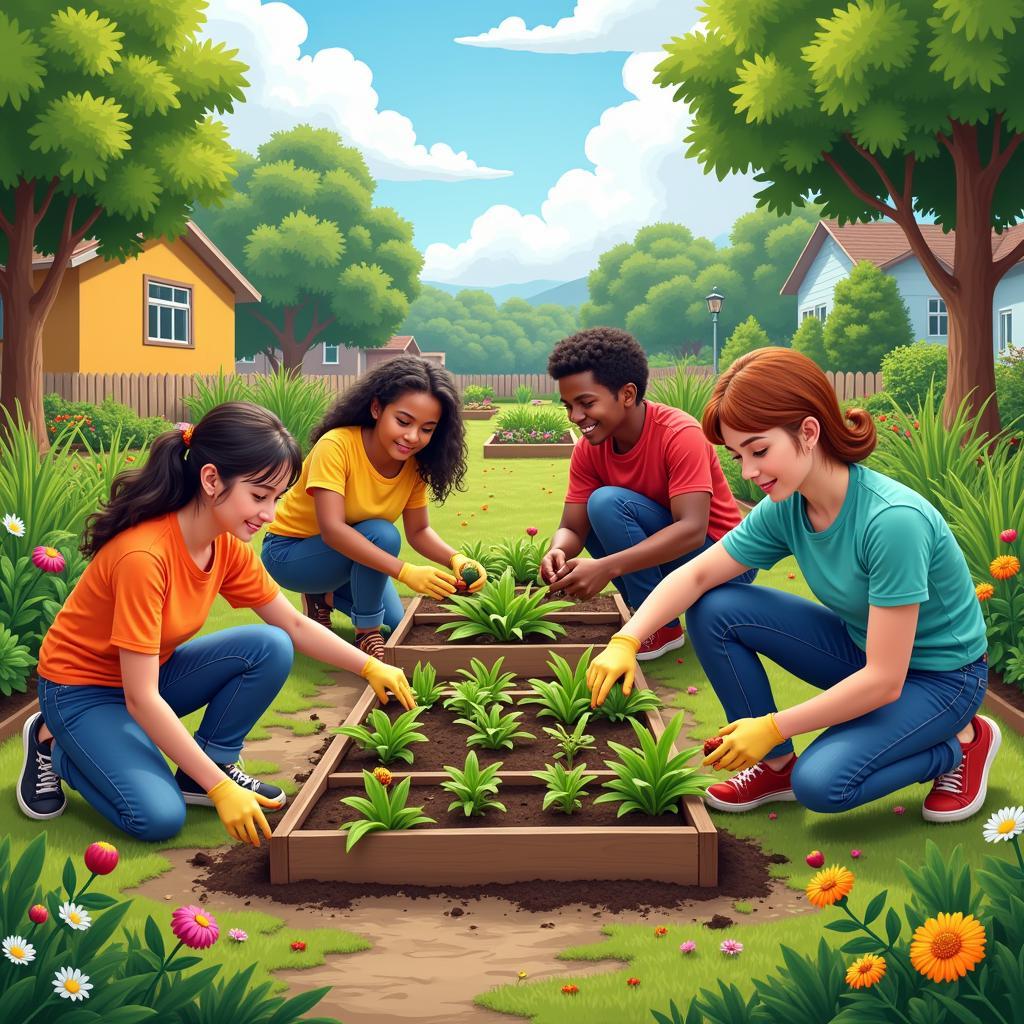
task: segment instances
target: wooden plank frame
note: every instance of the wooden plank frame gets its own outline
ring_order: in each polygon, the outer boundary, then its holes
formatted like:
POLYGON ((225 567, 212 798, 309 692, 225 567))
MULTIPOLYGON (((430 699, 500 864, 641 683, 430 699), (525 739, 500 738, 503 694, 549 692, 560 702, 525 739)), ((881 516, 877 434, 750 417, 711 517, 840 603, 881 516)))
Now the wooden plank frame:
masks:
MULTIPOLYGON (((440 828, 419 827, 406 831, 374 833, 364 838, 350 853, 345 854, 345 833, 339 830, 304 830, 303 824, 319 799, 328 791, 361 780, 361 774, 338 772, 344 753, 355 740, 338 734, 276 827, 270 841, 270 880, 273 885, 305 880, 385 883, 400 879, 408 885, 472 885, 540 880, 592 880, 596 882, 637 878, 714 888, 718 883, 718 834, 701 799, 684 797, 679 810, 684 824, 669 826, 572 826, 440 828)), ((345 725, 361 724, 378 701, 368 689, 347 717, 345 725)), ((413 785, 438 781, 445 773, 415 771, 415 767, 394 773, 396 778, 411 777, 413 785)), ((504 784, 542 785, 525 772, 502 772, 504 784)), ((654 735, 659 738, 666 727, 659 711, 643 715, 654 735)), ((640 690, 649 688, 639 667, 634 685, 640 690)), ((609 770, 600 770, 599 779, 613 777, 609 770)))
POLYGON ((495 443, 496 433, 490 435, 483 448, 483 455, 485 459, 553 458, 570 458, 575 444, 580 438, 573 432, 574 439, 572 443, 530 444, 518 444, 514 443, 502 444, 495 443))

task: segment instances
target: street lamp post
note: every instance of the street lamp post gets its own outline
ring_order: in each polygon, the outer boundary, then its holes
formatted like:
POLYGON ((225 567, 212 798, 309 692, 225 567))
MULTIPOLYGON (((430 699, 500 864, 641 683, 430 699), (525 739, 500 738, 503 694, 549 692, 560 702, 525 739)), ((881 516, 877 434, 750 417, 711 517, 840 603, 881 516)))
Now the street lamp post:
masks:
POLYGON ((724 304, 724 296, 718 292, 717 286, 714 286, 711 293, 706 296, 706 301, 712 318, 713 330, 713 372, 716 377, 718 374, 718 359, 717 328, 718 316, 724 304))

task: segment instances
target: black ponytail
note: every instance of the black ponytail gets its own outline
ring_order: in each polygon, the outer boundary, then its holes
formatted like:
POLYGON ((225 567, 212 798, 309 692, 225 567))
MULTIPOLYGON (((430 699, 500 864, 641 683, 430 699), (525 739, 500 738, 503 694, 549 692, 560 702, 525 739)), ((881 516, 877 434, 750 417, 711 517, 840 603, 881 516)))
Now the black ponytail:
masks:
POLYGON ((122 472, 114 479, 109 500, 86 520, 80 551, 91 558, 115 535, 141 522, 183 508, 196 498, 200 485, 199 472, 205 464, 213 464, 229 490, 240 477, 262 485, 279 478, 284 468, 289 472, 289 487, 298 478, 302 464, 301 449, 277 416, 260 406, 244 402, 228 402, 213 408, 193 427, 187 445, 185 432, 177 429, 161 434, 152 444, 146 463, 140 468, 122 472))

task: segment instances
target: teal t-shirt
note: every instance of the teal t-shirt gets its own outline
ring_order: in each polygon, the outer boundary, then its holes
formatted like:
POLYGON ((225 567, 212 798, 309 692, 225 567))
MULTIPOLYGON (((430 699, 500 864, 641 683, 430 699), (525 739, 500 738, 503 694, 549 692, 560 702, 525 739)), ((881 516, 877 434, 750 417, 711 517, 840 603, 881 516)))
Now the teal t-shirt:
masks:
POLYGON ((836 520, 823 532, 815 532, 806 514, 804 498, 798 493, 778 503, 764 497, 744 520, 721 540, 730 557, 747 566, 767 569, 792 553, 817 599, 842 618, 853 641, 866 651, 869 606, 920 605, 910 668, 938 671, 953 670, 978 659, 987 649, 986 628, 965 558, 943 517, 926 499, 907 487, 859 464, 851 464, 848 492, 836 520))

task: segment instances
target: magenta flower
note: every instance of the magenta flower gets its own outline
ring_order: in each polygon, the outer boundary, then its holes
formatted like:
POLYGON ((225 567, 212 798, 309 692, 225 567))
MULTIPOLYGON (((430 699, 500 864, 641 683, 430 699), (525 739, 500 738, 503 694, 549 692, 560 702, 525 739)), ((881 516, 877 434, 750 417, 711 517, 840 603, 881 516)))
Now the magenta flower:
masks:
POLYGON ((686 954, 693 953, 696 949, 696 943, 690 939, 681 944, 679 948, 681 953, 686 954))
POLYGON ((49 916, 49 913, 46 907, 40 904, 37 904, 30 907, 28 914, 30 920, 35 924, 41 924, 46 922, 49 916))
POLYGON ((1006 529, 1000 533, 1000 540, 1006 543, 1013 543, 1017 538, 1018 534, 1015 529, 1006 529))
POLYGON ((231 928, 228 933, 229 937, 234 941, 239 943, 247 941, 249 935, 244 930, 236 928, 231 928))
POLYGON ((101 841, 91 844, 85 852, 84 861, 87 868, 96 875, 106 875, 112 872, 117 865, 119 857, 117 849, 110 843, 101 841))
POLYGON ((694 686, 689 686, 687 689, 687 695, 696 695, 698 692, 698 688, 694 686))
POLYGON ((219 937, 219 929, 215 918, 200 907, 191 905, 180 907, 173 912, 171 926, 173 932, 180 942, 194 949, 204 949, 213 945, 219 937))
POLYGON ((897 815, 903 815, 905 812, 905 807, 901 805, 893 806, 892 812, 897 815))
POLYGON ((526 533, 532 537, 537 535, 538 531, 536 527, 531 526, 526 528, 526 533))
POLYGON ((768 819, 772 821, 776 820, 778 816, 776 812, 773 811, 768 813, 768 819))
POLYGON ((34 549, 32 556, 32 561, 35 566, 45 572, 58 573, 65 569, 65 560, 62 554, 56 548, 39 546, 34 549))
POLYGON ((858 849, 850 849, 850 857, 853 859, 858 859, 862 856, 862 851, 858 849))
POLYGON ((743 944, 737 940, 727 939, 720 944, 720 951, 724 954, 730 956, 738 956, 743 950, 743 944))

